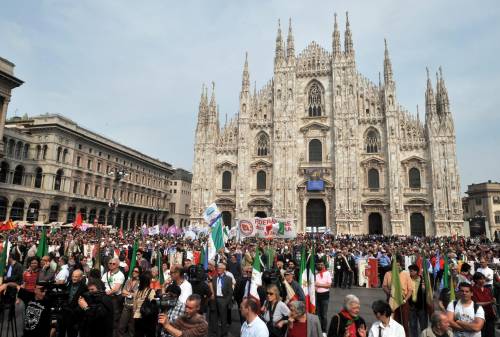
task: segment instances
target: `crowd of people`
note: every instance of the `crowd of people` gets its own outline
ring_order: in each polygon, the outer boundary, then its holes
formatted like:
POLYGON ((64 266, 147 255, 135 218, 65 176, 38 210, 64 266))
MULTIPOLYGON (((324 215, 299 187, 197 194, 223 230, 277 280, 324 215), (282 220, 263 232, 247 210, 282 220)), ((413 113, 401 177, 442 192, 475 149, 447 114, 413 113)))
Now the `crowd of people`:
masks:
MULTIPOLYGON (((419 337, 449 336, 464 337, 494 337, 500 281, 496 268, 500 263, 500 244, 486 240, 459 237, 425 238, 400 236, 300 235, 292 240, 247 238, 241 242, 231 239, 204 265, 207 239, 167 235, 146 235, 141 231, 129 231, 119 235, 101 229, 91 228, 84 232, 70 229, 58 229, 47 234, 48 254, 37 255, 41 232, 40 228, 24 228, 1 233, 2 250, 7 243, 9 260, 0 272, 3 277, 0 306, 1 311, 16 310, 21 301, 24 306, 24 336, 104 336, 108 337, 157 336, 169 337, 229 336, 231 324, 239 324, 241 337, 323 337, 389 337, 396 336, 419 337), (369 328, 360 314, 362 303, 356 295, 359 286, 381 287, 386 296, 371 305, 375 321, 369 328), (305 293, 299 275, 301 256, 305 251, 315 262, 315 295, 305 293), (332 288, 350 288, 352 293, 343 298, 343 307, 333 317, 328 317, 329 298, 336 293, 332 288), (390 301, 394 299, 393 264, 398 268, 402 301, 396 308, 390 301), (263 274, 258 284, 252 284, 256 255, 263 274), (375 274, 375 283, 369 280, 368 271, 375 274), (425 271, 429 274, 430 283, 426 284, 425 271), (250 290, 256 288, 257 296, 250 290), (233 315, 237 307, 239 315, 233 315)), ((7 320, 7 314, 0 319, 7 320)))

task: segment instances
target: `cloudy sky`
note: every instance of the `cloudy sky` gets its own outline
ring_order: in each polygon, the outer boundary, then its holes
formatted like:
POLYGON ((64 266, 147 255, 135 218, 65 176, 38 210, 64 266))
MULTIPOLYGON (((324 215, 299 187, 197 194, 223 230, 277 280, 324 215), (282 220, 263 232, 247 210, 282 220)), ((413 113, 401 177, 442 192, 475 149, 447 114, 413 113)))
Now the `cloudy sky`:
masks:
POLYGON ((339 13, 342 33, 345 22, 345 12, 349 11, 358 68, 367 77, 376 83, 383 64, 383 38, 388 40, 400 103, 415 113, 417 104, 423 116, 426 65, 434 72, 442 65, 456 125, 457 149, 463 189, 469 184, 490 179, 500 181, 500 61, 500 3, 496 1, 403 1, 397 0, 331 1, 254 1, 86 0, 17 0, 3 3, 0 18, 0 55, 16 64, 16 75, 27 83, 16 90, 9 107, 8 115, 41 114, 46 112, 63 114, 89 129, 178 167, 191 169, 196 115, 202 83, 215 82, 222 122, 236 113, 245 51, 249 53, 251 81, 260 87, 272 77, 274 46, 278 19, 287 24, 288 18, 292 18, 297 53, 313 40, 330 50, 334 11, 339 13))

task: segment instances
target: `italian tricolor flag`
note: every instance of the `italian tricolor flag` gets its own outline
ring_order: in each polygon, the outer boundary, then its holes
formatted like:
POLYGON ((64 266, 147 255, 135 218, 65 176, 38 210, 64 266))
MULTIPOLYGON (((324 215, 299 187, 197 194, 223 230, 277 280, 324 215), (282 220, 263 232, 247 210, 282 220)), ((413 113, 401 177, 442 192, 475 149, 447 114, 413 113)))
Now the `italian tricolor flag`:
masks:
POLYGON ((252 276, 250 288, 250 293, 249 295, 255 299, 258 303, 260 303, 260 299, 258 294, 257 287, 262 285, 262 276, 261 267, 260 254, 260 250, 261 249, 257 248, 253 263, 252 274, 252 276))
POLYGON ((315 276, 314 247, 311 251, 311 253, 309 256, 309 261, 307 261, 307 256, 306 251, 304 246, 301 252, 301 257, 299 278, 299 282, 304 292, 306 301, 306 308, 307 312, 311 313, 315 313, 316 304, 315 299, 315 276))

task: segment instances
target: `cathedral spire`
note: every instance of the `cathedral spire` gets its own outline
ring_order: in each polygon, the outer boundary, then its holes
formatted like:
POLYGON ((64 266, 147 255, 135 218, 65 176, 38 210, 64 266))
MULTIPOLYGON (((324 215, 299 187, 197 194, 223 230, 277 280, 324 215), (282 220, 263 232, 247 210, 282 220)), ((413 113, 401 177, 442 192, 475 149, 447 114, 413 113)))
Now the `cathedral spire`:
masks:
POLYGON ((439 67, 439 72, 440 78, 439 83, 440 81, 441 96, 442 113, 449 113, 449 101, 448 94, 444 79, 443 80, 442 69, 443 68, 439 67))
POLYGON ((350 28, 350 24, 348 14, 348 12, 346 12, 346 27, 344 41, 344 50, 346 54, 354 54, 354 50, 353 46, 352 35, 350 28))
POLYGON ((198 119, 198 123, 202 123, 205 121, 206 117, 206 113, 208 106, 207 98, 206 98, 205 94, 206 86, 205 88, 205 83, 203 83, 202 86, 200 101, 199 106, 198 119))
POLYGON ((242 93, 247 93, 248 95, 250 88, 250 79, 248 67, 248 52, 246 52, 245 55, 245 60, 242 78, 242 93))
POLYGON ((426 105, 426 120, 428 116, 428 115, 432 114, 435 104, 435 99, 432 85, 429 73, 429 69, 427 68, 426 67, 427 77, 427 86, 425 95, 426 105))
POLYGON ((292 22, 290 17, 289 20, 289 28, 287 40, 287 59, 289 62, 293 60, 295 57, 294 39, 292 31, 292 22))
POLYGON ((211 117, 215 117, 217 112, 217 105, 215 95, 215 84, 212 80, 212 90, 210 102, 209 107, 209 112, 211 117))
POLYGON ((388 40, 384 39, 385 48, 384 57, 384 83, 386 86, 392 84, 393 84, 393 77, 392 66, 387 45, 387 41, 388 40))
POLYGON ((281 29, 280 20, 278 20, 278 28, 276 40, 275 57, 275 66, 279 64, 283 61, 284 57, 283 42, 281 29))
POLYGON ((332 49, 334 58, 339 56, 341 52, 340 41, 340 33, 338 28, 337 17, 337 13, 334 13, 334 30, 332 36, 333 41, 332 44, 332 49))

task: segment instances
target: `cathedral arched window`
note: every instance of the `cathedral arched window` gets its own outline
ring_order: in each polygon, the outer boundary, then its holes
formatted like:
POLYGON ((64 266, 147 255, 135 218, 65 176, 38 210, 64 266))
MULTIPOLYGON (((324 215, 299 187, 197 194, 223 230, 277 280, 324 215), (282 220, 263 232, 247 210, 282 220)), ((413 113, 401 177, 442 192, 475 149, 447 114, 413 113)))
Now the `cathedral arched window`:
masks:
POLYGON ((314 139, 309 142, 309 162, 321 162, 322 160, 322 145, 321 141, 317 139, 314 139))
POLYGON ((0 182, 5 183, 7 183, 8 177, 8 175, 10 168, 8 163, 4 161, 4 162, 1 163, 0 168, 0 182))
POLYGON ((262 132, 258 135, 257 142, 257 156, 267 156, 269 153, 269 138, 267 134, 263 132, 262 132))
POLYGON ((375 129, 370 129, 366 134, 365 140, 366 152, 369 153, 378 153, 380 150, 380 137, 378 133, 375 129))
POLYGON ((230 171, 224 171, 222 175, 222 190, 231 190, 231 181, 232 175, 230 171))
POLYGON ((312 117, 321 116, 323 111, 321 110, 323 109, 322 104, 323 101, 322 96, 322 89, 319 84, 320 83, 315 82, 310 86, 308 94, 308 113, 309 117, 312 117))
POLYGON ((262 170, 261 170, 257 172, 257 190, 261 191, 266 189, 266 172, 262 170))
POLYGON ((417 168, 414 167, 409 170, 409 184, 410 188, 421 188, 421 181, 420 170, 417 168))
POLYGON ((377 169, 373 168, 372 168, 368 170, 368 187, 371 189, 379 189, 380 185, 379 178, 379 172, 377 169))

